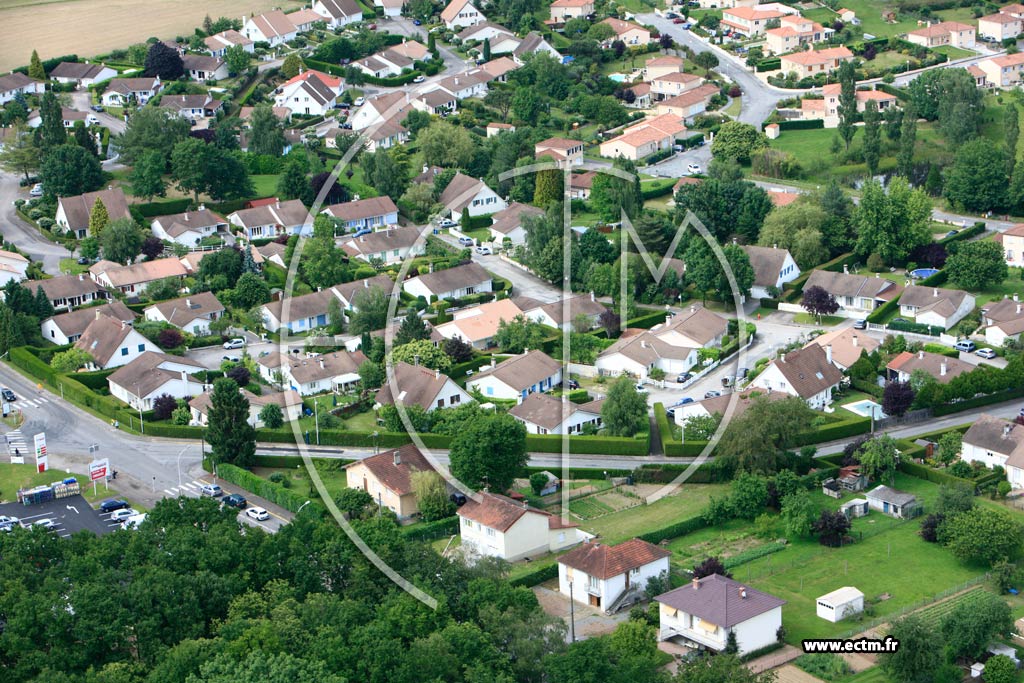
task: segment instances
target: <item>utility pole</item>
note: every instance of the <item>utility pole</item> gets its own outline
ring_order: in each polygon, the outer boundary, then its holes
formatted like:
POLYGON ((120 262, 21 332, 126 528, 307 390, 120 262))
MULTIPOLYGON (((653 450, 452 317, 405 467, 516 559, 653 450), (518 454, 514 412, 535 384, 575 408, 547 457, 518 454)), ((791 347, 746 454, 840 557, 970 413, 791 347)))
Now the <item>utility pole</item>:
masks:
POLYGON ((314 398, 315 420, 316 440, 316 444, 319 445, 319 431, 318 408, 318 401, 314 398))
POLYGON ((570 642, 575 642, 575 632, 574 609, 573 582, 569 581, 569 595, 570 599, 569 603, 570 611, 570 642))

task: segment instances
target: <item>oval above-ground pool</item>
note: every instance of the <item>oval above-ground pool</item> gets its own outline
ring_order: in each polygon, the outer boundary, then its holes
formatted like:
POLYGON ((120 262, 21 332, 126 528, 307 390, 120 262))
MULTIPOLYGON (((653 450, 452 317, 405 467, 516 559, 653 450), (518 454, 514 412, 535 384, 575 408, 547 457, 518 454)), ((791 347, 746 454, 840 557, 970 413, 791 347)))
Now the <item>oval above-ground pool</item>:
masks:
POLYGON ((919 268, 910 272, 911 276, 916 279, 924 279, 933 275, 939 272, 939 270, 934 268, 919 268))

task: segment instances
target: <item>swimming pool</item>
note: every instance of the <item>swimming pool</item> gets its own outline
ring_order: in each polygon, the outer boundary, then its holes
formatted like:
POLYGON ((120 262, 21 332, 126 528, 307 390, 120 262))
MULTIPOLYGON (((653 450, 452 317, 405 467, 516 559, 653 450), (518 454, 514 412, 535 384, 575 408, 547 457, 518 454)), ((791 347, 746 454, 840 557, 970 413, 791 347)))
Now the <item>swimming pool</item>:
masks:
POLYGON ((934 268, 919 268, 911 271, 910 275, 915 278, 922 279, 929 277, 939 272, 939 270, 934 268))
POLYGON ((620 73, 613 73, 608 75, 608 78, 613 81, 619 83, 624 83, 627 79, 627 75, 620 73))
POLYGON ((869 417, 874 413, 875 419, 883 419, 887 417, 878 403, 870 400, 863 400, 848 404, 842 407, 862 417, 869 417))

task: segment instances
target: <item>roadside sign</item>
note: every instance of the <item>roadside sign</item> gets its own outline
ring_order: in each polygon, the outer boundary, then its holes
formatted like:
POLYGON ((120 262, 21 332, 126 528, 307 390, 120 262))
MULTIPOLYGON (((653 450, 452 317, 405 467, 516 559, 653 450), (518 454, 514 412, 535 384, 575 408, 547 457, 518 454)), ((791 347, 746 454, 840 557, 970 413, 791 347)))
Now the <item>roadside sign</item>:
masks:
POLYGON ((34 440, 36 464, 38 472, 45 472, 48 468, 45 432, 35 434, 34 440))
POLYGON ((109 473, 109 460, 105 458, 104 459, 92 461, 89 465, 89 472, 91 481, 95 481, 107 477, 109 473))

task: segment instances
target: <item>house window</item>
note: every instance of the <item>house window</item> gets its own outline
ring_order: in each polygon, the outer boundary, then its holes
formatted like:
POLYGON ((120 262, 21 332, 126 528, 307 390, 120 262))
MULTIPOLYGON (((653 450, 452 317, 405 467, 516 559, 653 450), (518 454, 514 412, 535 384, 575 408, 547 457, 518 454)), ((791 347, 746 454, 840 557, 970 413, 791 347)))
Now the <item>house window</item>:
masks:
MULTIPOLYGON (((493 387, 488 386, 486 389, 486 394, 490 396, 491 395, 493 395, 493 387)), ((51 335, 53 335, 53 333, 51 330, 51 335)))
POLYGON ((460 403, 461 401, 461 394, 457 394, 450 397, 450 405, 455 405, 460 403))
POLYGON ((486 531, 487 531, 487 535, 490 537, 494 537, 495 535, 495 529, 491 528, 488 527, 486 531))
POLYGON ((588 588, 590 591, 597 592, 599 589, 599 579, 595 576, 588 576, 588 588))
POLYGON ((126 347, 122 347, 120 351, 122 356, 127 356, 128 354, 128 348, 126 347))
POLYGON ((443 408, 444 406, 444 399, 442 398, 437 401, 437 408, 443 408))
POLYGON ((138 350, 140 353, 145 351, 145 345, 143 344, 139 344, 138 346, 138 350))

